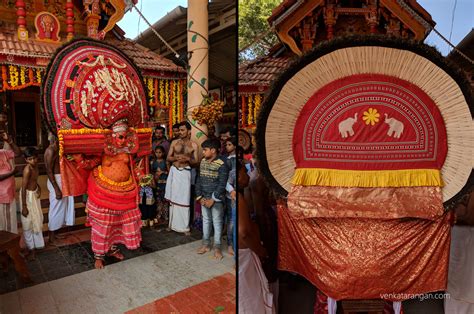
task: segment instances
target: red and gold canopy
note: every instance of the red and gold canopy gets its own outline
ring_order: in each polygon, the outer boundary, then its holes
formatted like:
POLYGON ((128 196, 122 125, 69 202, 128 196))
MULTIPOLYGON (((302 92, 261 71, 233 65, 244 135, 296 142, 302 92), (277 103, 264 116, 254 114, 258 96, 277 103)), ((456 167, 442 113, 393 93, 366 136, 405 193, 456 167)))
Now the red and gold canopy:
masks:
POLYGON ((261 109, 257 126, 257 154, 260 169, 273 189, 288 198, 280 202, 278 212, 279 236, 279 268, 301 274, 326 294, 335 299, 373 299, 385 294, 392 300, 404 299, 403 295, 416 294, 446 289, 449 250, 451 213, 444 212, 443 203, 452 199, 466 186, 474 164, 474 128, 471 112, 473 105, 469 87, 464 78, 446 63, 439 53, 425 45, 406 41, 375 37, 353 37, 324 43, 295 62, 275 83, 261 109))

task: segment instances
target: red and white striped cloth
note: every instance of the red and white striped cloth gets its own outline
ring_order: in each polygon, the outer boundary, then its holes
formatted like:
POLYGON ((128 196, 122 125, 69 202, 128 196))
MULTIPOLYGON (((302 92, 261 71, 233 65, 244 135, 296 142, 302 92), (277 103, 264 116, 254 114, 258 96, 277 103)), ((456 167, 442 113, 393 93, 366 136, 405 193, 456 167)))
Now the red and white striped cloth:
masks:
POLYGON ((129 249, 137 249, 140 245, 141 239, 141 214, 139 209, 137 208, 129 210, 113 210, 99 207, 89 199, 86 206, 88 213, 88 223, 92 228, 91 239, 93 252, 98 255, 104 255, 111 249, 112 245, 123 244, 129 249))

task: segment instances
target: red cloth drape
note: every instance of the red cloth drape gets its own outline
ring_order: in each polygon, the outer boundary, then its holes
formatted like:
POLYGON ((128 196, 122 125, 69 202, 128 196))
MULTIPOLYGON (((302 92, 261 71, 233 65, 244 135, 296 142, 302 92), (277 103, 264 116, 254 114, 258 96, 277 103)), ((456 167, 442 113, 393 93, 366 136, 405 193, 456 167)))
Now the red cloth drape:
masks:
POLYGON ((325 294, 337 300, 346 299, 378 299, 382 298, 395 301, 410 298, 405 294, 419 294, 446 289, 450 238, 450 212, 435 221, 414 218, 394 219, 344 218, 322 218, 292 219, 285 204, 280 203, 278 207, 279 247, 279 269, 298 273, 306 278, 325 294))

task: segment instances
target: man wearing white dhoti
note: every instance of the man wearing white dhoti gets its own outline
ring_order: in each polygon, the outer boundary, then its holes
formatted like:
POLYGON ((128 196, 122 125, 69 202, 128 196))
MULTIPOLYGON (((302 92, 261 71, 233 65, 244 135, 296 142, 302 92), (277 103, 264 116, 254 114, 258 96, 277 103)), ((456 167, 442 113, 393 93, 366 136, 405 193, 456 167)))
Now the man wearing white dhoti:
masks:
POLYGON ((269 289, 269 284, 261 265, 260 258, 266 258, 268 255, 261 243, 258 228, 250 219, 250 215, 248 206, 243 196, 243 190, 248 184, 249 179, 244 167, 238 164, 238 215, 239 219, 238 228, 238 236, 239 244, 238 257, 239 261, 238 274, 239 286, 238 284, 239 306, 239 313, 259 313, 272 314, 276 312, 274 304, 273 295, 269 289))
MULTIPOLYGON (((14 158, 20 156, 21 156, 21 151, 9 136, 5 133, 1 133, 0 138, 0 231, 2 230, 14 233, 17 233, 17 215, 15 197, 15 181, 14 177, 15 171, 15 167, 14 158)), ((1 112, 0 119, 5 115, 1 112)))
POLYGON ((60 238, 55 232, 64 226, 70 226, 74 225, 75 214, 74 211, 74 198, 70 196, 66 197, 62 197, 62 191, 59 158, 59 147, 57 138, 54 134, 50 133, 48 137, 50 144, 45 151, 44 156, 46 171, 48 178, 47 186, 49 193, 49 202, 50 202, 48 215, 49 243, 54 243, 56 238, 56 237, 60 238))
POLYGON ((169 228, 174 231, 184 233, 190 232, 189 226, 191 183, 191 167, 182 168, 178 168, 173 165, 170 169, 167 180, 165 192, 165 199, 170 202, 169 215, 169 228))
POLYGON ((20 198, 22 213, 21 217, 23 232, 25 243, 33 259, 35 255, 35 249, 40 249, 44 247, 44 241, 42 233, 43 225, 43 215, 40 202, 40 197, 41 191, 37 181, 39 175, 37 151, 32 147, 28 147, 24 153, 25 159, 27 164, 23 171, 23 176, 21 193, 20 198))
POLYGON ((172 163, 167 180, 165 191, 165 199, 170 202, 169 217, 169 229, 178 232, 182 232, 188 235, 190 234, 189 221, 190 214, 191 180, 191 168, 199 164, 198 153, 198 147, 196 143, 190 140, 191 126, 188 122, 181 122, 179 129, 179 139, 172 142, 168 153, 167 160, 172 163))

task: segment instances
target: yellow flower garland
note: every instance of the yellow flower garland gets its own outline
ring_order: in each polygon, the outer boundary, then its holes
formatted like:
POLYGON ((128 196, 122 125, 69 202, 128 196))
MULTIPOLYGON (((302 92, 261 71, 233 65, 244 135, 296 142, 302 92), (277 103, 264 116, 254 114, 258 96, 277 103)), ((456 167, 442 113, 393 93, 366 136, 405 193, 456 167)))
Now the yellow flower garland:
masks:
POLYGON ((247 115, 248 121, 248 126, 253 125, 253 109, 252 104, 253 106, 252 99, 252 95, 249 95, 248 98, 248 117, 247 115))
POLYGON ((42 71, 40 69, 36 69, 36 77, 37 83, 41 84, 42 82, 42 71))
POLYGON ((159 80, 159 95, 160 105, 164 105, 165 101, 164 103, 164 84, 163 80, 159 80))
POLYGON ((149 78, 147 81, 148 92, 149 100, 150 98, 149 103, 153 103, 153 97, 154 93, 153 80, 152 78, 149 78))
POLYGON ((254 123, 256 123, 259 111, 260 111, 261 102, 261 98, 262 98, 260 94, 256 94, 255 97, 254 114, 253 112, 254 118, 253 116, 254 123))
POLYGON ((110 185, 120 187, 128 186, 132 184, 132 176, 130 176, 128 180, 124 182, 117 182, 110 179, 103 175, 102 168, 101 166, 98 166, 98 175, 100 179, 110 185))
POLYGON ((9 64, 10 81, 10 85, 11 87, 15 87, 18 86, 19 78, 18 70, 16 66, 10 65, 9 64))
POLYGON ((165 85, 165 104, 166 106, 170 106, 169 99, 169 82, 170 81, 166 80, 165 85))
POLYGON ((25 72, 25 67, 21 66, 20 69, 20 81, 21 85, 25 85, 26 83, 26 79, 25 75, 26 71, 25 72))

